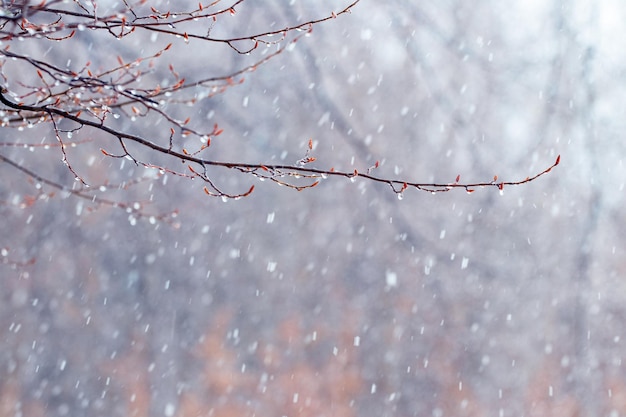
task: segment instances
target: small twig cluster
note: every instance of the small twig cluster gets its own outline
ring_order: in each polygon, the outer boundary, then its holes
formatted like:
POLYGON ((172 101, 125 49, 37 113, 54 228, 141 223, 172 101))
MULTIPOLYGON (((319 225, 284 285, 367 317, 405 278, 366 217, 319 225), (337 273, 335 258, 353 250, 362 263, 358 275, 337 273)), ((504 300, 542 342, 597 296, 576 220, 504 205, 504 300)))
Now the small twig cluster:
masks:
MULTIPOLYGON (((41 185, 46 185, 58 191, 71 196, 86 200, 95 206, 108 206, 122 209, 129 214, 129 218, 132 222, 138 218, 147 218, 151 223, 164 222, 176 226, 175 219, 178 213, 176 210, 169 213, 148 213, 145 208, 151 204, 147 201, 123 202, 111 200, 98 196, 97 193, 107 189, 128 189, 146 179, 144 178, 118 185, 114 184, 103 184, 95 186, 69 187, 46 178, 27 168, 0 154, 0 161, 18 170, 29 177, 31 181, 36 184, 37 193, 32 196, 24 196, 20 203, 20 208, 26 208, 31 206, 36 202, 40 200, 46 200, 55 196, 55 192, 44 192, 41 185)), ((94 208, 87 208, 88 211, 94 208)))

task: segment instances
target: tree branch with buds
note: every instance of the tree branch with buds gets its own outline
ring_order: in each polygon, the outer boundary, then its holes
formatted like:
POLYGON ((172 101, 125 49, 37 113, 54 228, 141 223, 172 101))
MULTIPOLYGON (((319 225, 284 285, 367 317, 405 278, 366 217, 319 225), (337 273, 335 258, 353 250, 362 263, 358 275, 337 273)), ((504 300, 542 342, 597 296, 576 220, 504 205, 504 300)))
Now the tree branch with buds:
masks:
MULTIPOLYGON (((212 28, 222 19, 236 14, 246 1, 238 0, 218 9, 218 1, 177 12, 157 10, 141 1, 132 4, 125 0, 122 7, 113 11, 101 12, 96 1, 88 3, 43 0, 37 4, 12 2, 0 10, 0 38, 7 46, 0 50, 0 102, 3 106, 0 126, 19 130, 35 126, 46 126, 55 139, 64 164, 81 186, 69 187, 47 178, 24 165, 0 153, 0 161, 41 183, 79 198, 88 199, 95 204, 119 207, 138 217, 163 220, 171 219, 172 215, 145 214, 142 204, 114 201, 94 195, 93 186, 71 162, 66 151, 68 144, 79 146, 85 142, 66 139, 86 128, 114 140, 101 146, 101 154, 109 158, 130 160, 136 165, 185 178, 201 180, 206 195, 228 199, 247 197, 254 189, 254 184, 240 192, 227 191, 212 178, 210 168, 224 168, 300 191, 315 187, 323 180, 340 177, 365 180, 388 185, 400 199, 408 188, 437 194, 459 188, 471 193, 478 188, 525 185, 546 174, 559 164, 560 157, 546 169, 522 180, 499 180, 497 176, 488 181, 462 183, 459 176, 452 182, 420 182, 374 175, 379 162, 366 169, 347 171, 314 167, 313 145, 310 139, 304 156, 293 164, 274 164, 216 160, 206 156, 212 141, 224 131, 216 122, 209 129, 191 122, 191 116, 181 120, 174 110, 223 93, 243 82, 247 74, 281 54, 320 24, 349 13, 361 0, 356 0, 337 11, 320 18, 296 22, 279 29, 226 38, 212 37, 212 28), (275 46, 275 51, 265 52, 254 62, 227 74, 191 79, 181 75, 173 64, 162 65, 163 57, 171 51, 174 43, 169 43, 154 52, 129 60, 120 56, 106 68, 95 68, 89 60, 78 68, 52 62, 44 54, 38 57, 11 47, 15 40, 38 42, 68 42, 78 39, 86 30, 105 33, 121 41, 139 31, 169 38, 225 45, 242 55, 256 51, 260 45, 275 46), (149 119, 168 126, 160 136, 147 137, 125 129, 119 120, 149 119), (173 169, 150 157, 160 155, 187 165, 183 170, 173 169), (165 71, 170 79, 157 83, 143 80, 154 74, 155 68, 165 71), (8 63, 20 64, 19 72, 31 72, 15 80, 8 63), (190 136, 198 138, 201 144, 192 150, 182 139, 190 136), (150 152, 136 155, 137 146, 150 152)), ((0 148, 13 145, 0 142, 0 148)))

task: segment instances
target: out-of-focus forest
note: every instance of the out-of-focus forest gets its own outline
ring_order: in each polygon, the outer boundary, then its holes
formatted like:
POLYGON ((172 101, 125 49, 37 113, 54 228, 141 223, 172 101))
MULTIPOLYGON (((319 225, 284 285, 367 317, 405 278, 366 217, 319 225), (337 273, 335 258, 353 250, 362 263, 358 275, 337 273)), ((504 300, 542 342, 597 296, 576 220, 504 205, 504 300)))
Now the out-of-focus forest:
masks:
MULTIPOLYGON (((184 110, 195 123, 218 124, 224 131, 206 152, 217 160, 294 163, 305 154, 309 137, 314 143, 315 167, 363 170, 380 160, 379 175, 449 183, 458 175, 467 180, 522 179, 544 169, 561 155, 559 168, 525 186, 432 194, 408 189, 401 200, 386 186, 358 179, 327 179, 312 189, 299 192, 229 170, 214 169, 212 178, 224 188, 238 193, 256 185, 250 197, 225 202, 205 195, 201 183, 170 175, 107 195, 121 201, 154 200, 146 209, 159 213, 179 210, 172 223, 134 217, 119 208, 98 207, 55 190, 53 198, 28 199, 39 194, 36 182, 6 164, 0 164, 0 246, 14 262, 0 265, 0 417, 9 416, 487 416, 626 416, 624 217, 624 73, 626 67, 621 46, 626 9, 618 0, 526 1, 360 1, 350 13, 315 26, 311 34, 244 77, 246 81, 184 110)), ((86 30, 67 43, 33 39, 10 45, 65 65, 100 64, 154 52, 172 40, 138 34, 120 39, 86 30)), ((233 18, 216 21, 214 35, 248 33, 322 17, 347 5, 338 1, 242 2, 233 18)), ((156 80, 168 72, 168 62, 186 74, 226 74, 258 60, 262 50, 241 56, 228 47, 178 39, 152 75, 156 80)), ((72 138, 96 140, 68 150, 68 161, 90 181, 115 183, 143 176, 144 168, 99 152, 113 140, 86 130, 72 138)), ((57 149, 3 147, 0 152, 58 182, 74 181, 57 149)), ((50 134, 42 125, 29 131, 0 129, 0 142, 35 142, 50 134)), ((170 133, 138 118, 124 128, 159 141, 170 133)))

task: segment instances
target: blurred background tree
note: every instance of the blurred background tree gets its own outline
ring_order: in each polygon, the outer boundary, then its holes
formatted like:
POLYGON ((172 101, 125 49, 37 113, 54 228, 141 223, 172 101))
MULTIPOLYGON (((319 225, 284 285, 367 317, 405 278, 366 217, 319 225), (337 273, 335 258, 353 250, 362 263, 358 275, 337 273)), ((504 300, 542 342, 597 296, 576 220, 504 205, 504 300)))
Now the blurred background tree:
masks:
POLYGON ((23 109, 4 104, 0 197, 2 204, 3 283, 0 415, 164 415, 168 416, 289 415, 626 415, 626 380, 622 362, 624 300, 622 219, 623 177, 619 81, 624 77, 618 46, 624 9, 620 2, 480 2, 357 3, 348 14, 349 3, 301 0, 293 2, 178 4, 179 9, 207 15, 206 20, 175 11, 164 2, 88 2, 4 3, 2 66, 5 101, 23 109), (104 116, 112 128, 191 156, 200 149, 212 159, 294 167, 327 166, 344 173, 364 173, 379 160, 376 176, 440 182, 469 181, 533 177, 562 155, 560 170, 528 186, 476 193, 406 193, 400 202, 387 184, 339 178, 320 182, 314 192, 298 193, 225 170, 208 170, 215 188, 167 153, 160 155, 93 126, 76 130, 77 124, 55 112, 43 123, 30 116, 60 102, 68 115, 95 121, 104 116), (173 24, 179 38, 131 25, 182 19, 192 20, 173 24), (83 22, 42 33, 58 14, 34 13, 36 8, 65 8, 61 20, 83 22), (258 189, 240 201, 207 198, 201 188, 223 197, 245 194, 254 183, 258 189), (84 87, 93 78, 128 85, 120 91, 102 86, 84 87), (30 61, 42 56, 65 86, 30 61), (241 41, 206 43, 192 34, 221 39, 246 38, 241 41), (92 91, 116 100, 92 104, 92 91), (205 82, 185 90, 182 85, 199 80, 205 82), (83 77, 74 90, 66 85, 83 77))

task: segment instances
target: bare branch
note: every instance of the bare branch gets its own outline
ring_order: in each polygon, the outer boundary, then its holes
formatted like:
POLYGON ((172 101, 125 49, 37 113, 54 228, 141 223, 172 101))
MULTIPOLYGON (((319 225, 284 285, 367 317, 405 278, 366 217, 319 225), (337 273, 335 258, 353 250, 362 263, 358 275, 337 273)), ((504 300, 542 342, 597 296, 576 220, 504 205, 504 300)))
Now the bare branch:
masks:
POLYGON ((382 178, 371 174, 372 166, 365 173, 361 173, 356 170, 350 172, 312 168, 305 166, 316 159, 308 155, 312 147, 312 142, 309 143, 305 157, 299 160, 293 165, 248 163, 238 162, 225 162, 199 158, 184 150, 180 152, 173 149, 171 145, 167 148, 141 137, 110 128, 100 123, 85 119, 48 105, 36 106, 13 103, 4 96, 5 88, 0 93, 0 102, 11 108, 21 111, 28 111, 48 114, 53 121, 55 115, 63 117, 77 123, 81 126, 89 126, 100 130, 118 139, 123 151, 122 155, 115 155, 103 150, 104 155, 118 158, 129 157, 137 164, 149 165, 136 159, 130 154, 123 140, 128 140, 152 149, 158 153, 165 154, 185 162, 197 164, 203 168, 201 173, 190 167, 192 173, 196 176, 207 182, 211 190, 204 188, 208 195, 232 198, 238 198, 251 194, 253 187, 247 192, 239 194, 231 194, 221 191, 209 178, 206 172, 206 166, 212 166, 233 169, 263 179, 268 179, 299 191, 316 186, 320 180, 330 177, 343 177, 353 180, 358 177, 372 181, 389 185, 394 192, 400 195, 408 188, 412 188, 433 193, 444 192, 460 188, 472 193, 476 188, 493 187, 503 190, 504 186, 515 186, 528 183, 548 173, 560 163, 560 154, 552 165, 531 177, 515 181, 498 181, 497 175, 490 181, 463 183, 457 181, 450 183, 424 183, 407 180, 382 178), (292 184, 284 179, 298 180, 303 179, 313 181, 305 185, 292 184))
MULTIPOLYGON (((172 64, 161 67, 169 78, 160 85, 138 81, 154 73, 159 60, 173 47, 171 42, 154 52, 129 60, 118 55, 116 62, 103 69, 93 69, 90 60, 78 68, 62 67, 42 57, 37 58, 5 46, 0 52, 0 74, 1 80, 0 102, 5 106, 1 126, 20 128, 48 124, 58 144, 54 145, 60 149, 63 162, 71 173, 81 184, 81 188, 67 188, 28 169, 22 164, 0 155, 0 160, 42 183, 80 198, 88 199, 97 205, 110 205, 124 208, 139 216, 143 211, 127 204, 95 197, 86 180, 71 164, 66 153, 66 145, 85 142, 71 142, 71 136, 85 128, 94 129, 114 139, 115 150, 101 148, 102 155, 112 158, 129 159, 136 165, 190 179, 199 179, 205 183, 204 191, 207 195, 230 199, 245 197, 253 191, 254 186, 241 192, 227 192, 210 177, 209 168, 226 168, 299 191, 315 187, 324 179, 342 177, 355 181, 359 178, 388 185, 400 198, 408 188, 434 193, 460 188, 472 193, 476 188, 514 186, 528 183, 547 173, 559 163, 560 157, 548 168, 526 179, 517 181, 498 181, 497 176, 490 181, 462 183, 458 178, 452 183, 426 183, 405 179, 393 179, 375 175, 379 162, 363 170, 342 171, 312 167, 317 158, 311 155, 313 147, 310 139, 304 156, 291 165, 223 161, 205 157, 213 139, 224 131, 215 123, 212 129, 202 130, 187 117, 182 121, 173 108, 177 105, 193 105, 199 100, 223 93, 243 82, 245 75, 279 55, 318 25, 350 12, 361 0, 355 0, 338 11, 317 19, 308 19, 278 28, 246 35, 220 38, 211 36, 211 27, 224 16, 236 15, 245 0, 233 0, 227 6, 217 8, 221 1, 214 1, 207 5, 200 3, 193 10, 161 11, 142 2, 132 3, 126 0, 115 10, 102 13, 96 2, 86 3, 55 0, 38 3, 16 2, 0 10, 0 40, 9 43, 15 39, 36 39, 65 42, 80 36, 87 28, 121 39, 136 32, 156 33, 172 39, 195 40, 226 45, 239 54, 247 54, 257 49, 259 45, 277 45, 275 50, 228 74, 203 76, 198 79, 185 79, 172 64), (127 131, 112 119, 132 120, 149 117, 166 123, 166 136, 150 138, 127 131), (34 71, 33 76, 13 80, 4 73, 4 60, 23 64, 34 71), (163 155, 188 165, 182 172, 155 162, 152 157, 163 155), (184 145, 179 139, 192 135, 200 139, 200 145, 184 145), (138 147, 151 151, 151 156, 139 156, 138 147), (207 25, 197 25, 198 21, 210 23, 207 31, 207 25), (206 33, 197 32, 201 26, 206 33)), ((10 142, 0 146, 13 146, 10 142)))
MULTIPOLYGON (((116 201, 100 197, 93 194, 93 191, 103 187, 91 187, 91 190, 76 189, 68 187, 46 178, 16 162, 0 154, 0 162, 5 163, 30 177, 37 182, 51 187, 72 196, 83 199, 88 201, 96 206, 107 206, 119 208, 136 217, 145 218, 155 221, 156 220, 165 222, 177 226, 173 220, 177 217, 177 211, 163 214, 145 212, 145 206, 149 203, 143 202, 128 202, 116 201)), ((124 188, 128 188, 131 184, 125 184, 124 188)), ((53 197, 49 193, 46 198, 53 197)), ((119 186, 116 188, 123 188, 119 186)))

